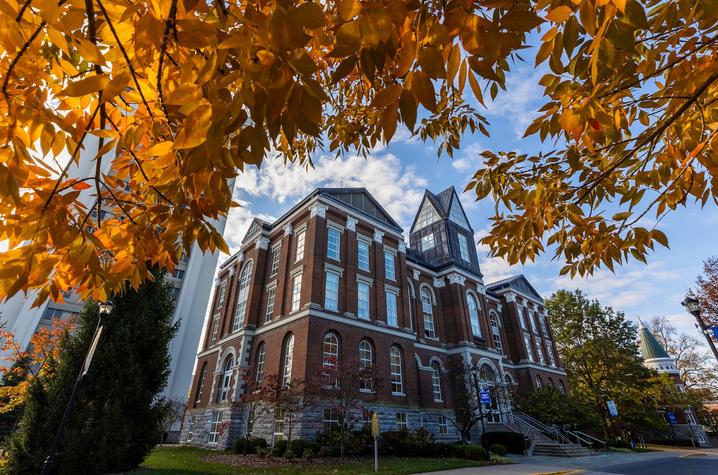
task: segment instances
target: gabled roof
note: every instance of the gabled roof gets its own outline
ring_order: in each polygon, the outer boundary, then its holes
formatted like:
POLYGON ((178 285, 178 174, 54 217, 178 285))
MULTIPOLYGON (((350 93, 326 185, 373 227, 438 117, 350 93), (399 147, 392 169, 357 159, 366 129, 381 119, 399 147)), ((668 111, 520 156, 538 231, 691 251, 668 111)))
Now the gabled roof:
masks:
POLYGON ((497 292, 506 289, 512 289, 543 303, 543 299, 540 294, 531 284, 523 274, 518 274, 520 275, 510 277, 487 285, 487 289, 493 292, 497 292))
POLYGON ((254 218, 248 229, 248 230, 244 237, 242 241, 244 243, 252 237, 258 235, 260 230, 270 231, 272 227, 269 223, 265 221, 258 218, 254 218))
MULTIPOLYGON (((411 226, 410 230, 413 232, 417 221, 426 200, 428 200, 442 219, 449 219, 453 201, 459 204, 461 214, 462 214, 469 231, 472 231, 468 218, 461 204, 457 194, 455 188, 452 186, 439 193, 435 194, 428 190, 426 190, 411 226)), ((467 227, 460 223, 456 222, 463 227, 467 227)))
POLYGON ((639 329, 640 350, 644 360, 647 360, 659 358, 671 358, 666 351, 651 332, 641 322, 639 329))
POLYGON ((370 217, 396 229, 401 234, 403 231, 399 225, 369 192, 365 187, 358 188, 320 188, 315 190, 321 195, 337 200, 342 204, 350 207, 364 215, 370 217))

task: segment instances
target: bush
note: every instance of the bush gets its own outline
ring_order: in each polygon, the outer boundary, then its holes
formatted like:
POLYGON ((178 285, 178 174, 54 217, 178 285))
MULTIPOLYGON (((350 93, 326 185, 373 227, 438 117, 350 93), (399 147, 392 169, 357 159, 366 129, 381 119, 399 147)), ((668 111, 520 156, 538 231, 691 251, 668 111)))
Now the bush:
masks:
POLYGON ((389 431, 382 434, 379 445, 380 453, 383 455, 404 456, 414 456, 418 455, 412 450, 412 438, 410 432, 406 431, 389 431))
POLYGON ((305 441, 304 446, 303 455, 306 459, 307 453, 310 453, 312 457, 314 457, 318 455, 321 447, 318 443, 310 441, 305 441))
POLYGON ((433 447, 433 451, 432 456, 439 458, 448 458, 455 457, 455 453, 454 446, 449 444, 443 443, 435 443, 433 447))
POLYGON ((258 456, 264 458, 270 455, 271 453, 271 449, 267 447, 257 447, 256 452, 258 456))
POLYGON ((297 456, 299 456, 303 455, 304 450, 305 446, 305 441, 301 439, 295 439, 290 442, 289 446, 289 450, 294 454, 297 456))
POLYGON ((271 455, 276 457, 280 457, 284 455, 284 454, 287 450, 287 441, 285 440, 279 440, 274 443, 274 445, 271 450, 271 455))
POLYGON ((471 460, 488 460, 488 455, 486 451, 482 446, 474 445, 466 445, 463 449, 463 458, 471 460))
POLYGON ((306 447, 305 448, 303 452, 303 458, 307 460, 309 460, 313 459, 316 455, 312 448, 306 447))
POLYGON ((468 445, 466 444, 456 443, 451 446, 452 448, 453 456, 457 458, 465 458, 465 450, 468 445))
POLYGON ((495 432, 487 432, 482 435, 482 443, 490 446, 494 444, 500 444, 504 446, 508 453, 523 454, 526 449, 526 446, 523 434, 514 432, 504 431, 497 431, 495 432))
POLYGON ((262 438, 240 438, 236 440, 234 448, 235 453, 242 454, 256 454, 258 448, 266 448, 267 444, 266 440, 262 438))
POLYGON ((647 441, 648 444, 657 445, 673 446, 688 447, 693 447, 694 445, 691 439, 685 439, 677 438, 675 439, 656 439, 647 441))
POLYGON ((631 444, 629 441, 621 439, 613 439, 611 440, 607 440, 606 443, 606 447, 609 448, 616 448, 629 449, 631 448, 631 444))
POLYGON ((501 456, 505 456, 507 452, 507 450, 505 446, 501 444, 491 444, 489 448, 490 452, 497 455, 501 456))

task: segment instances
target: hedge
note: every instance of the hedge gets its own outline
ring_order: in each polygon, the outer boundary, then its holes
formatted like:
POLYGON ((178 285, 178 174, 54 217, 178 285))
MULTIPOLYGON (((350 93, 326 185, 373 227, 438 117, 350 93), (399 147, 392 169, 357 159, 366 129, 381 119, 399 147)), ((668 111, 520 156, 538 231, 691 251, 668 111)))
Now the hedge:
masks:
POLYGON ((523 454, 526 449, 525 439, 523 434, 509 431, 493 431, 482 434, 482 445, 486 445, 490 446, 494 444, 499 444, 504 446, 508 453, 523 454))

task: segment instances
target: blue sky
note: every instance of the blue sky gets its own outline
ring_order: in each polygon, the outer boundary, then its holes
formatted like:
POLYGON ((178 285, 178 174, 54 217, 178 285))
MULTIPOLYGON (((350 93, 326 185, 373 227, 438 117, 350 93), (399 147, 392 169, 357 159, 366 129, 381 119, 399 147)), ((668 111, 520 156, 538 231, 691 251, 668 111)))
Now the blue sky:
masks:
MULTIPOLYGON (((522 139, 523 132, 543 103, 538 82, 544 71, 520 65, 507 77, 507 90, 479 111, 490 120, 490 139, 482 135, 465 136, 453 160, 446 156, 437 159, 435 144, 413 140, 406 130, 399 130, 392 144, 385 148, 377 148, 368 159, 347 155, 337 160, 319 154, 314 168, 309 170, 275 160, 266 160, 261 170, 249 169, 237 179, 234 197, 244 205, 231 211, 225 234, 232 250, 236 250, 253 216, 269 220, 279 216, 312 190, 320 186, 362 186, 367 188, 404 228, 406 236, 425 189, 438 192, 452 185, 456 188, 478 239, 488 228, 493 206, 491 202, 475 202, 470 193, 462 192, 480 163, 479 153, 485 150, 515 150, 530 154, 550 147, 534 138, 522 139)), ((600 270, 591 278, 573 280, 557 274, 563 263, 550 261, 550 256, 543 256, 527 266, 509 266, 502 260, 488 258, 486 248, 479 247, 481 266, 487 283, 522 272, 546 298, 555 290, 579 288, 602 303, 624 311, 629 317, 647 320, 655 316, 666 316, 681 330, 699 337, 692 320, 679 303, 702 269, 702 260, 717 253, 718 210, 712 204, 703 209, 692 207, 680 210, 665 218, 658 226, 670 237, 671 249, 658 248, 646 264, 632 262, 614 271, 600 270)))

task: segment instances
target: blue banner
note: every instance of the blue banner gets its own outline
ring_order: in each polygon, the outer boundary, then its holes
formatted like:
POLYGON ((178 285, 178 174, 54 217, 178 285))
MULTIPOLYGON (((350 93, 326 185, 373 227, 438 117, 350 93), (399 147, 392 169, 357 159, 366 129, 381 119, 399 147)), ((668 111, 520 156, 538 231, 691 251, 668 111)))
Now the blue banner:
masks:
POLYGON ((712 330, 715 338, 718 340, 718 326, 714 327, 712 327, 712 330))
POLYGON ((673 424, 677 424, 677 419, 675 413, 669 411, 666 413, 669 423, 673 425, 673 424))
POLYGON ((490 405, 491 403, 491 397, 489 391, 485 389, 481 389, 479 394, 481 403, 484 404, 490 405))

